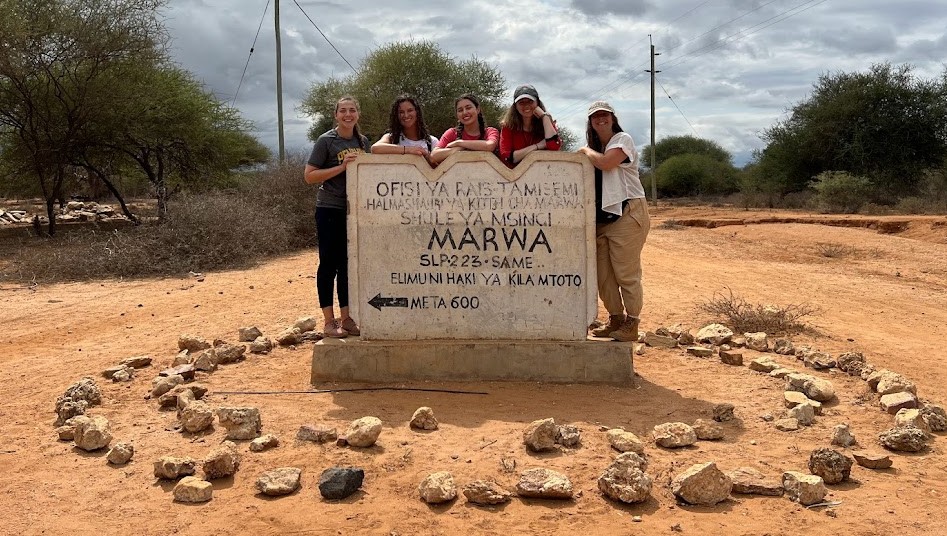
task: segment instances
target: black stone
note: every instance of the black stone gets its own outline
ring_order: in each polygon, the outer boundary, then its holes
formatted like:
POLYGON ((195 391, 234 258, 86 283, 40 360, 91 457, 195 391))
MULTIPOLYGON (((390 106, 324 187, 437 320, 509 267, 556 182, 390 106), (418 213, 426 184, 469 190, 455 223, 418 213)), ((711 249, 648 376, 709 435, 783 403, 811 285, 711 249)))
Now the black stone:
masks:
POLYGON ((320 492, 325 499, 332 500, 336 500, 343 499, 353 494, 361 487, 364 477, 364 471, 359 468, 350 468, 334 467, 325 470, 321 475, 319 481, 319 488, 320 492))

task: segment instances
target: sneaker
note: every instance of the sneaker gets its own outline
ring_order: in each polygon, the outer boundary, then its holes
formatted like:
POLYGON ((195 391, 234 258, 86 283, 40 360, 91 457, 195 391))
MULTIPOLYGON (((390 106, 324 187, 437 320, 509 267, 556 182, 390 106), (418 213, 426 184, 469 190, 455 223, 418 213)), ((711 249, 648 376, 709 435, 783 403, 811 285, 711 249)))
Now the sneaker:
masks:
POLYGON ((608 323, 598 328, 590 330, 593 337, 608 337, 622 326, 625 321, 625 314, 620 315, 613 315, 609 316, 608 323))
POLYGON ((349 317, 341 321, 341 328, 345 330, 349 335, 356 336, 360 336, 360 330, 358 324, 350 317, 349 317))
POLYGON ((616 330, 611 333, 610 336, 617 341, 622 342, 638 342, 638 330, 640 321, 638 318, 628 317, 626 321, 616 330))
POLYGON ((334 321, 325 324, 324 329, 324 337, 331 338, 344 338, 348 336, 349 332, 342 328, 338 320, 332 320, 334 321))

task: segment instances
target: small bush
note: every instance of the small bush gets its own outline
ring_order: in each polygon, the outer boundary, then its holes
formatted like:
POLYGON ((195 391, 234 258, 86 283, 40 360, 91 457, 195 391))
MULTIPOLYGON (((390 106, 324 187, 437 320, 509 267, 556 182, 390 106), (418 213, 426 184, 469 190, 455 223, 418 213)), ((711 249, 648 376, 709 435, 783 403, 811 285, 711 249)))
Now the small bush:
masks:
POLYGON ((879 215, 890 214, 892 210, 888 207, 880 204, 869 202, 862 205, 859 210, 859 213, 865 215, 879 215))
POLYGON ((674 219, 666 219, 660 224, 655 228, 666 230, 682 230, 686 227, 674 219))
POLYGON ((843 171, 826 171, 816 176, 814 181, 810 185, 817 193, 816 199, 822 211, 832 213, 857 213, 860 207, 869 200, 871 189, 871 183, 868 178, 849 174, 843 171))
POLYGON ((773 305, 753 304, 734 294, 731 289, 727 288, 727 294, 717 293, 708 301, 698 305, 698 309, 703 312, 708 313, 721 320, 737 332, 765 332, 769 334, 774 334, 796 332, 803 330, 805 326, 801 321, 805 318, 818 313, 818 309, 807 304, 794 304, 782 306, 773 305))
POLYGON ((721 162, 703 154, 680 154, 660 163, 656 173, 658 188, 663 195, 675 197, 688 196, 722 194, 729 193, 737 190, 736 177, 736 171, 729 163, 721 162))
POLYGON ((841 258, 856 255, 857 250, 852 246, 830 243, 821 243, 816 245, 817 253, 821 256, 829 258, 841 258))
POLYGON ((894 207, 894 211, 901 214, 910 214, 914 215, 919 214, 928 214, 936 211, 935 205, 931 201, 917 197, 906 197, 899 200, 894 207))

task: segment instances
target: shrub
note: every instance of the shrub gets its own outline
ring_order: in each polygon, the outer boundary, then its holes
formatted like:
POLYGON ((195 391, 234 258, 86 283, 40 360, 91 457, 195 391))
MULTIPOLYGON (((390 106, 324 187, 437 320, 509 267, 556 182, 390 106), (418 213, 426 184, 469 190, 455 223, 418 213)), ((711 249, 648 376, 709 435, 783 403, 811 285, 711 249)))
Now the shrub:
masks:
POLYGON ((856 213, 863 204, 868 201, 871 190, 871 183, 868 178, 849 174, 843 171, 828 171, 818 174, 810 185, 817 193, 816 198, 821 210, 832 213, 856 213))
POLYGON ((765 332, 769 334, 796 332, 803 330, 805 327, 801 320, 806 317, 818 314, 818 309, 807 304, 774 305, 752 304, 733 293, 731 289, 726 288, 727 294, 715 293, 711 299, 697 306, 699 310, 720 319, 737 332, 765 332))
POLYGON ((666 196, 678 197, 687 196, 730 193, 737 189, 735 169, 728 163, 718 161, 706 155, 698 154, 684 154, 671 157, 660 164, 656 172, 658 189, 666 196))
POLYGON ((829 258, 839 258, 856 255, 855 254, 857 250, 853 246, 831 243, 821 243, 816 246, 817 251, 821 256, 829 258))

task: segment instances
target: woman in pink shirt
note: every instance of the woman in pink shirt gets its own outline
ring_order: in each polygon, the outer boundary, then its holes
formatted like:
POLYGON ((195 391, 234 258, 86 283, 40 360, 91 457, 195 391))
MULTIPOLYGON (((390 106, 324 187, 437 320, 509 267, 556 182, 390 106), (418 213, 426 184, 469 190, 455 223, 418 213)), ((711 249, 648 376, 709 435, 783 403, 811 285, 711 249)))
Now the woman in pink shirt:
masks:
POLYGON ((477 97, 471 94, 465 94, 455 99, 455 111, 458 122, 457 126, 445 131, 431 155, 431 162, 439 163, 455 152, 462 150, 495 152, 499 138, 499 133, 496 128, 486 126, 477 97))
POLYGON ((514 102, 501 120, 500 145, 500 159, 512 168, 530 153, 537 150, 551 150, 556 151, 562 148, 556 125, 542 103, 535 88, 531 85, 521 85, 514 91, 514 102))

